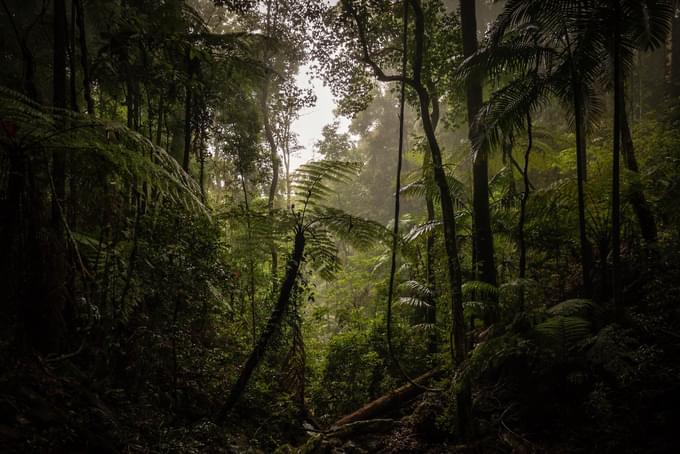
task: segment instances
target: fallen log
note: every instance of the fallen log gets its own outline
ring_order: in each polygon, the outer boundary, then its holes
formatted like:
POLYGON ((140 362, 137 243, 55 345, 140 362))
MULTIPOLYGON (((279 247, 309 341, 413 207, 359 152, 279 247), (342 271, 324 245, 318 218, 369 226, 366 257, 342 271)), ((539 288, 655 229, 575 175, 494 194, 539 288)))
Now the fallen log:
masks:
POLYGON ((425 384, 431 379, 435 378, 440 375, 442 371, 438 369, 434 369, 412 380, 416 385, 409 383, 390 392, 367 404, 361 408, 354 412, 341 418, 332 425, 332 428, 345 425, 353 422, 371 419, 388 412, 399 408, 427 390, 420 386, 415 386, 425 384))

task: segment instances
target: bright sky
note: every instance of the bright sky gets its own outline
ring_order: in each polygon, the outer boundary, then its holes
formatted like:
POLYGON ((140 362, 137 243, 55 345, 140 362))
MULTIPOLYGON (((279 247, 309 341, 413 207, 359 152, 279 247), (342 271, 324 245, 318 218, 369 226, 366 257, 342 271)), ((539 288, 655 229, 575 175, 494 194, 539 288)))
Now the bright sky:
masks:
MULTIPOLYGON (((335 120, 333 112, 336 106, 336 103, 329 88, 325 86, 320 78, 310 78, 307 74, 310 70, 309 65, 301 67, 296 78, 296 84, 301 88, 307 88, 311 85, 317 97, 316 105, 309 109, 304 110, 300 113, 300 117, 292 126, 293 131, 298 134, 300 145, 305 148, 291 158, 291 168, 294 169, 300 165, 308 161, 319 158, 313 154, 314 143, 320 139, 323 126, 331 123, 335 120)), ((339 117, 341 131, 344 131, 349 127, 349 120, 343 117, 339 117)), ((328 3, 335 5, 338 0, 329 0, 328 3)))
MULTIPOLYGON (((301 88, 307 88, 312 87, 317 97, 316 105, 308 109, 303 110, 300 114, 300 118, 294 122, 292 128, 299 136, 299 144, 305 148, 290 159, 292 169, 297 168, 301 164, 320 157, 313 154, 314 143, 320 139, 323 126, 332 123, 335 119, 333 112, 336 106, 336 103, 329 88, 325 86, 320 78, 311 78, 307 74, 310 68, 307 65, 300 68, 296 80, 296 84, 301 88)), ((346 130, 349 124, 349 120, 343 117, 339 118, 341 130, 346 130)))

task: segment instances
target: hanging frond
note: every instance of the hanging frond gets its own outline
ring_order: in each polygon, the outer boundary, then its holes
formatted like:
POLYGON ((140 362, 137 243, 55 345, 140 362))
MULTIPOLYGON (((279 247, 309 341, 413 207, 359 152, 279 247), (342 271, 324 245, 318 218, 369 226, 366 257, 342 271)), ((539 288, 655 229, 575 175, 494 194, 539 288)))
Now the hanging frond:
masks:
POLYGON ((8 155, 11 150, 19 150, 27 159, 44 160, 49 159, 49 153, 57 151, 76 156, 79 165, 93 165, 112 186, 124 181, 133 190, 140 192, 145 187, 147 200, 151 202, 150 194, 159 198, 166 198, 183 205, 189 210, 209 214, 201 200, 200 189, 196 183, 166 151, 156 146, 140 134, 114 122, 101 120, 69 111, 42 106, 14 91, 0 87, 0 116, 4 123, 12 124, 14 132, 10 134, 0 134, 0 155, 8 155))
POLYGON ((473 146, 476 152, 483 149, 498 147, 502 144, 504 138, 516 132, 524 129, 527 116, 539 110, 548 102, 552 88, 549 79, 541 76, 521 77, 514 80, 492 94, 490 98, 479 111, 475 121, 481 126, 478 130, 479 134, 473 138, 473 146))
POLYGON ((434 298, 435 296, 431 289, 425 285, 413 280, 409 280, 401 284, 400 287, 411 295, 421 299, 430 300, 434 298))
POLYGON ((494 46, 484 47, 466 59, 457 70, 457 78, 463 81, 487 76, 494 80, 514 74, 525 74, 533 70, 536 66, 543 67, 548 66, 552 60, 558 56, 554 48, 538 45, 532 42, 526 42, 526 39, 515 39, 507 40, 494 46))
POLYGON ((432 306, 425 300, 415 297, 400 297, 397 302, 397 303, 401 305, 405 305, 416 308, 428 308, 432 306))
POLYGON ((425 333, 436 331, 437 327, 436 324, 432 323, 421 323, 413 325, 412 326, 413 329, 418 331, 427 332, 425 333))
POLYGON ((498 297, 498 288, 491 284, 481 281, 467 281, 462 286, 463 297, 464 301, 482 300, 483 301, 495 301, 498 297))
POLYGON ((329 231, 321 227, 308 230, 306 250, 307 263, 317 272, 322 279, 327 280, 332 280, 340 268, 340 263, 338 259, 337 246, 329 231))
POLYGON ((404 241, 411 242, 415 240, 424 234, 428 234, 436 229, 441 227, 442 222, 438 220, 434 220, 418 225, 414 226, 404 237, 404 241))
POLYGON ((331 185, 336 184, 347 183, 357 174, 361 167, 359 163, 340 161, 323 160, 310 162, 301 165, 294 174, 292 188, 296 198, 296 202, 301 204, 304 208, 308 205, 314 205, 323 200, 335 191, 331 185))
POLYGON ((568 316, 576 316, 588 318, 600 311, 600 307, 592 301, 588 299, 569 299, 557 304, 549 309, 548 312, 553 315, 568 316))
POLYGON ((488 34, 489 41, 493 44, 499 43, 508 30, 517 29, 530 23, 545 31, 563 30, 565 26, 565 18, 582 21, 587 18, 586 12, 580 6, 584 3, 580 0, 508 0, 502 12, 497 18, 488 34))
POLYGON ((346 241, 353 246, 359 248, 366 248, 371 246, 377 242, 386 241, 389 236, 389 232, 381 225, 377 222, 356 216, 351 215, 339 209, 328 207, 314 207, 308 215, 309 225, 321 225, 326 229, 337 237, 346 241))
POLYGON ((671 21, 676 12, 676 2, 669 0, 641 1, 636 0, 623 0, 621 3, 624 19, 623 30, 628 30, 631 37, 631 41, 638 47, 644 50, 653 50, 663 46, 668 35, 671 29, 671 21))

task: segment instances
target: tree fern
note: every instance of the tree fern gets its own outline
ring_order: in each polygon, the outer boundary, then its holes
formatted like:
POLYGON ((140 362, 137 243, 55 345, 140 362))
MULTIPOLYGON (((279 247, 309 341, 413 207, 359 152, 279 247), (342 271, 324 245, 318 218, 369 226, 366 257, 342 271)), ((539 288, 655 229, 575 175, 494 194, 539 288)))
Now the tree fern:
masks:
POLYGON ((600 312, 600 307, 592 301, 588 299, 570 299, 552 306, 548 311, 550 314, 560 316, 571 316, 588 317, 600 312))
POLYGON ((571 350, 588 337, 591 333, 591 323, 583 318, 574 316, 563 316, 559 315, 550 318, 539 324, 534 327, 537 338, 544 346, 550 348, 563 358, 567 358, 571 350))

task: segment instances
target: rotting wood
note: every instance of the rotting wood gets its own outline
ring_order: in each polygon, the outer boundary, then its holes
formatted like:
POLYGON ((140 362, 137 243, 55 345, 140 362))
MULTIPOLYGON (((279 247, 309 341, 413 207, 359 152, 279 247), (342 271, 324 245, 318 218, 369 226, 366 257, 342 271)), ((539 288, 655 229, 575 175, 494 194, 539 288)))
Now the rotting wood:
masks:
MULTIPOLYGON (((343 417, 334 423, 332 427, 343 426, 358 421, 368 420, 392 410, 399 408, 425 391, 423 387, 408 383, 378 398, 352 413, 343 417)), ((414 381, 417 385, 421 385, 434 378, 440 375, 442 371, 439 369, 434 369, 414 379, 414 381)))

